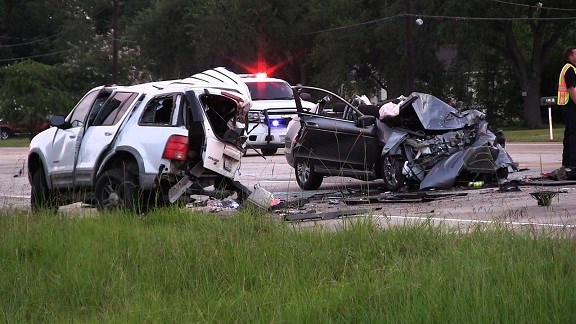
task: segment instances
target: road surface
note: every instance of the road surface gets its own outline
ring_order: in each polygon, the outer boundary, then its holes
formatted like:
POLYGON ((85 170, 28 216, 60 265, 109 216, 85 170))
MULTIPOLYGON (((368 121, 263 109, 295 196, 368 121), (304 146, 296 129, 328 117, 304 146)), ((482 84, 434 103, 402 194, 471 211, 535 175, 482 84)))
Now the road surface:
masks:
MULTIPOLYGON (((380 181, 364 182, 348 178, 333 177, 326 178, 320 190, 314 193, 334 193, 337 197, 326 195, 327 201, 316 201, 303 205, 297 212, 321 213, 326 211, 343 210, 354 208, 369 208, 371 215, 384 225, 417 221, 424 219, 430 221, 447 221, 467 224, 506 220, 517 226, 528 226, 570 229, 576 224, 576 200, 574 196, 576 186, 571 185, 539 187, 529 186, 521 186, 517 192, 502 192, 494 188, 483 188, 472 190, 463 190, 465 196, 429 202, 412 203, 374 204, 355 206, 346 205, 336 194, 344 189, 363 190, 379 193, 380 181), (564 191, 554 197, 550 206, 539 206, 530 193, 543 190, 548 191, 564 191)), ((247 156, 243 157, 240 171, 236 179, 251 189, 256 183, 280 198, 295 199, 310 196, 312 192, 304 192, 298 186, 294 177, 294 170, 287 165, 282 154, 264 158, 249 151, 247 156)), ((0 148, 0 202, 4 208, 29 209, 29 198, 30 188, 26 175, 25 161, 27 148, 0 148)), ((508 152, 524 171, 511 173, 509 179, 527 179, 538 175, 542 172, 550 172, 561 166, 562 143, 507 143, 508 152)), ((336 227, 341 224, 341 220, 307 222, 305 226, 319 224, 336 227)))

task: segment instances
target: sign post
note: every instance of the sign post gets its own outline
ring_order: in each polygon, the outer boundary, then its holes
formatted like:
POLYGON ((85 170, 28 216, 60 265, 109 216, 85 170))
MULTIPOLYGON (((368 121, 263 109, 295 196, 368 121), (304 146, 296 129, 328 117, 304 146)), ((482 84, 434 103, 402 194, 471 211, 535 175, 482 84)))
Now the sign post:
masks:
POLYGON ((541 105, 545 104, 548 108, 549 133, 550 139, 551 140, 553 140, 553 134, 552 111, 551 107, 556 103, 556 97, 542 97, 541 100, 541 105))

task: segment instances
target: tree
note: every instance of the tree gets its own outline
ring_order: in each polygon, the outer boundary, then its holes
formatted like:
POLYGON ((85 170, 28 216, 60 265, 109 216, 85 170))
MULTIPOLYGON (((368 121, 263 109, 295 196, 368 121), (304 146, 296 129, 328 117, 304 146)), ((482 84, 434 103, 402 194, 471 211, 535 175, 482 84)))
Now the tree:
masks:
POLYGON ((545 6, 526 1, 522 3, 499 1, 477 1, 472 2, 454 1, 447 7, 446 12, 455 16, 474 17, 479 19, 470 19, 466 20, 470 28, 464 28, 454 31, 461 40, 467 39, 467 44, 458 48, 463 49, 471 45, 470 40, 478 40, 474 47, 463 51, 468 53, 475 51, 474 57, 479 58, 491 50, 507 60, 515 72, 516 79, 520 88, 519 94, 510 92, 507 96, 518 98, 523 101, 523 118, 526 125, 530 127, 540 127, 542 123, 540 113, 540 93, 543 69, 557 43, 563 40, 568 40, 575 35, 576 23, 573 17, 574 11, 560 9, 567 3, 562 1, 547 1, 545 6), (482 2, 482 9, 478 11, 478 2, 482 2))
MULTIPOLYGON (((67 77, 63 80, 65 88, 77 94, 84 94, 86 90, 94 86, 112 83, 112 73, 113 37, 111 32, 105 35, 100 35, 96 34, 92 40, 73 44, 69 44, 70 49, 64 63, 59 65, 61 72, 66 74, 67 77)), ((153 81, 153 76, 149 69, 146 61, 142 59, 141 52, 139 46, 132 44, 120 46, 118 50, 118 78, 117 83, 125 85, 136 84, 153 81)))
POLYGON ((20 122, 24 121, 30 128, 30 134, 34 133, 34 128, 39 120, 50 114, 67 114, 72 107, 74 103, 69 94, 64 91, 60 81, 60 77, 57 69, 51 66, 28 60, 10 65, 2 68, 1 73, 4 81, 0 89, 0 115, 4 116, 9 122, 20 122))

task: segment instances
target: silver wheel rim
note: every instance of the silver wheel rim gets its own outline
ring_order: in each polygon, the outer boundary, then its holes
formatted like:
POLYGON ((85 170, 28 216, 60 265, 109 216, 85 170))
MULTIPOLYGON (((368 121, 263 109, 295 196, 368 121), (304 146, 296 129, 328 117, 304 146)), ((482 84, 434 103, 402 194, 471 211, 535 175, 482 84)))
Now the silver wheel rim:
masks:
POLYGON ((302 183, 306 183, 310 176, 310 168, 306 163, 300 162, 297 165, 297 172, 298 176, 302 183))
POLYGON ((388 155, 384 159, 384 164, 383 162, 384 169, 383 171, 385 180, 392 186, 396 186, 398 182, 397 178, 396 177, 396 171, 394 165, 393 166, 394 162, 388 155))

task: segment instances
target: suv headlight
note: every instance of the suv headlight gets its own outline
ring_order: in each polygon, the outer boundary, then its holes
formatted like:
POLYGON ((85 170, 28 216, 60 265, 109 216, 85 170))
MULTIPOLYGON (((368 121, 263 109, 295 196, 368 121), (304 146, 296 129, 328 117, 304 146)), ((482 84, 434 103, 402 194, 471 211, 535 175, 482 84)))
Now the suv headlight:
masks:
POLYGON ((251 122, 260 122, 261 116, 259 112, 248 112, 248 121, 251 122))

